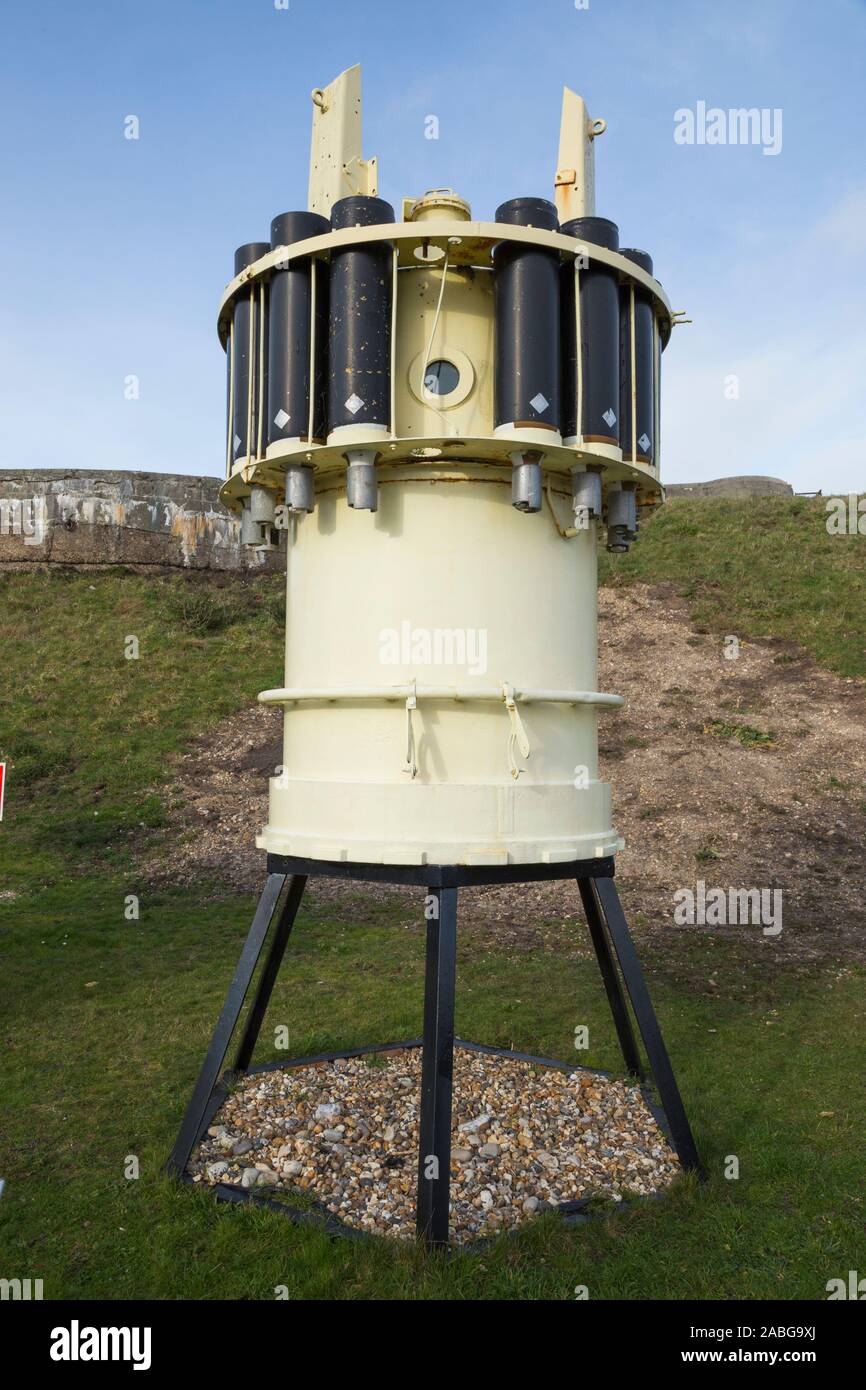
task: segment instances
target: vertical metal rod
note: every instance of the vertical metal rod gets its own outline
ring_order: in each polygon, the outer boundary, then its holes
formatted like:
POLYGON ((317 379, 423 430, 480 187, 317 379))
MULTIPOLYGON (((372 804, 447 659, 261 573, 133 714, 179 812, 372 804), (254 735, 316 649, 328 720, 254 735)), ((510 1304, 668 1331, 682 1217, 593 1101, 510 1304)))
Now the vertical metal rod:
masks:
POLYGON ((436 915, 427 922, 425 992, 416 1226, 418 1238, 430 1249, 447 1247, 449 1234, 451 1135, 456 955, 457 888, 440 888, 432 890, 436 900, 436 915))
POLYGON ((246 461, 251 463, 254 453, 254 442, 252 437, 253 427, 253 404, 254 400, 253 387, 255 375, 255 283, 250 286, 248 343, 247 361, 248 365, 248 378, 246 436, 246 461))
POLYGON ((307 876, 296 875, 291 878, 288 891, 271 937, 271 942, 253 1002, 250 1008, 242 1037, 234 1060, 234 1071, 245 1072, 249 1066, 262 1023, 306 885, 307 876))
POLYGON ((257 324, 259 345, 258 380, 259 389, 257 413, 257 429, 256 458, 262 458, 266 445, 266 436, 264 432, 264 422, 266 410, 265 389, 265 374, 264 367, 267 337, 267 326, 265 310, 265 286, 263 281, 260 287, 259 307, 257 324))
POLYGON ((197 1139, 235 1027, 287 875, 273 872, 268 877, 257 907, 251 928, 241 954, 199 1076, 168 1162, 168 1170, 178 1176, 183 1173, 197 1139))
POLYGON ((598 878, 591 881, 598 896, 647 1054, 653 1078, 670 1127, 674 1147, 684 1168, 704 1176, 704 1172, 636 951, 630 935, 613 878, 598 878))
POLYGON ((579 247, 575 255, 574 270, 575 322, 575 342, 577 377, 576 402, 576 436, 582 443, 583 435, 583 378, 582 339, 580 297, 580 261, 583 249, 579 247))
POLYGON ((228 417, 226 455, 226 479, 231 478, 232 466, 232 449, 234 430, 234 324, 233 317, 229 324, 227 348, 228 394, 228 417))
POLYGON ((604 921, 594 889, 594 880, 580 877, 577 881, 592 942, 604 985, 626 1067, 629 1073, 638 1078, 642 1075, 639 1051, 628 1010, 628 1006, 619 975, 617 971, 604 921))
POLYGON ((397 353, 397 319, 398 287, 399 248, 395 243, 393 250, 392 259, 391 314, 391 341, 389 421, 389 433, 394 438, 397 432, 396 411, 397 353))
POLYGON ((316 379, 316 354, 317 350, 316 341, 317 286, 319 263, 316 257, 311 257, 309 265, 310 275, 310 328, 309 351, 309 382, 308 401, 307 442, 312 443, 315 437, 315 401, 316 379))
POLYGON ((653 311, 653 465, 657 476, 660 476, 660 385, 661 347, 657 313, 654 306, 653 311))
POLYGON ((637 465, 637 440, 636 436, 637 418, 636 347, 635 300, 635 287, 633 281, 630 285, 630 361, 631 383, 631 423, 632 454, 631 461, 633 465, 637 465))

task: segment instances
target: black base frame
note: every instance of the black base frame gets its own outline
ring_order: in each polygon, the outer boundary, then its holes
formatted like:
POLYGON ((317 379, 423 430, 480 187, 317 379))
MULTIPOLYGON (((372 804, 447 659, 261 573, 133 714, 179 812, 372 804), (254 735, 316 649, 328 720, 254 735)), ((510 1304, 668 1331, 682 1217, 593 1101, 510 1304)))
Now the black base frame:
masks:
MULTIPOLYGON (((628 1001, 642 1039, 662 1111, 652 1107, 685 1169, 705 1176, 669 1058, 615 885, 613 857, 551 865, 479 866, 388 866, 312 860, 269 855, 267 880, 200 1073, 167 1165, 170 1173, 186 1181, 188 1160, 223 1102, 233 1081, 246 1073, 410 1047, 423 1047, 416 1219, 418 1238, 430 1249, 448 1246, 449 1224, 453 1055, 455 1045, 571 1070, 574 1066, 455 1039, 454 1030, 458 891, 460 887, 575 878, 628 1074, 646 1083, 628 1001), (251 1068, 252 1055, 309 876, 315 875, 413 885, 428 888, 423 1038, 347 1050, 341 1053, 291 1059, 263 1067, 251 1068), (224 1061, 272 922, 270 943, 231 1068, 221 1077, 224 1061)), ((212 1189, 220 1200, 275 1206, 299 1224, 316 1224, 334 1234, 365 1235, 337 1219, 321 1205, 304 1212, 259 1192, 220 1183, 212 1189)), ((586 1201, 559 1204, 566 1218, 581 1215, 586 1201)))

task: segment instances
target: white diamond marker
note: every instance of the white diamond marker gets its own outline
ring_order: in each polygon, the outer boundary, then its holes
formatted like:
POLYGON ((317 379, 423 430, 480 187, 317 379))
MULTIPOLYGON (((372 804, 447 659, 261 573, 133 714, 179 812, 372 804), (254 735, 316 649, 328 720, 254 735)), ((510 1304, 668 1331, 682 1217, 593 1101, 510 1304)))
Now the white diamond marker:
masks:
POLYGON ((235 454, 237 454, 241 448, 242 442, 241 438, 235 433, 233 440, 235 454))
POLYGON ((649 449, 651 445, 651 441, 647 435, 644 433, 638 438, 638 443, 642 450, 646 453, 649 449))
POLYGON ((274 422, 281 430, 290 421, 290 415, 285 410, 281 408, 274 417, 274 422))
POLYGON ((529 403, 536 412, 540 414, 548 408, 549 402, 540 391, 539 393, 531 399, 529 403))
POLYGON ((361 409, 364 404, 363 400, 354 393, 344 402, 346 408, 354 415, 361 409))
POLYGON ((611 429, 615 424, 617 420, 617 416, 612 408, 608 408, 608 410, 601 416, 611 429))

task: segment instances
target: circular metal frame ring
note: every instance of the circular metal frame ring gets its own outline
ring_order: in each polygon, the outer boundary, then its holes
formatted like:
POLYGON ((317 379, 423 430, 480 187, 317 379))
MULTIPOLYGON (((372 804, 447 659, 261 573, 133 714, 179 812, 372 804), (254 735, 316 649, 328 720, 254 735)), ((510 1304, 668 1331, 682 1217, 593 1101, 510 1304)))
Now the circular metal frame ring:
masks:
POLYGON ((445 343, 437 346, 430 358, 430 362, 446 361, 451 363, 459 373, 458 383, 452 391, 441 395, 432 393, 423 385, 421 377, 428 364, 425 350, 417 353, 410 363, 408 369, 408 387, 414 399, 424 406, 437 411, 444 411, 463 405, 476 386, 476 374, 471 360, 466 353, 445 343))

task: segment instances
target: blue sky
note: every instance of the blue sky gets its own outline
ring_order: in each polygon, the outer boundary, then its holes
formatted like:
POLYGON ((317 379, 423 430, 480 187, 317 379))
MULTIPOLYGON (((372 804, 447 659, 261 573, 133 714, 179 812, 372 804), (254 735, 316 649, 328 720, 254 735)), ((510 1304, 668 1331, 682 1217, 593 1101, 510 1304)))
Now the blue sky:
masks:
POLYGON ((0 314, 0 464, 10 467, 121 468, 219 475, 223 467, 224 358, 215 333, 216 305, 238 243, 267 238, 272 215, 306 203, 311 89, 360 61, 364 80, 365 154, 380 156, 380 194, 394 202, 432 186, 453 185, 484 218, 506 197, 551 194, 563 84, 578 90, 609 128, 597 147, 597 212, 619 222, 623 243, 647 248, 673 303, 696 321, 677 330, 663 363, 662 468, 668 482, 766 472, 826 493, 866 488, 866 295, 862 286, 866 236, 866 5, 860 0, 595 0, 581 10, 570 0, 289 1, 288 11, 267 0, 116 0, 112 3, 6 0, 0 36, 0 140, 3 198, 0 244, 5 283, 0 314), (675 112, 702 102, 718 108, 756 107, 782 110, 782 150, 772 157, 753 145, 684 145, 674 142, 675 112), (141 399, 124 399, 124 379, 139 376, 141 399), (124 117, 140 120, 140 140, 124 139, 124 117), (425 117, 439 117, 439 140, 425 139, 425 117))

